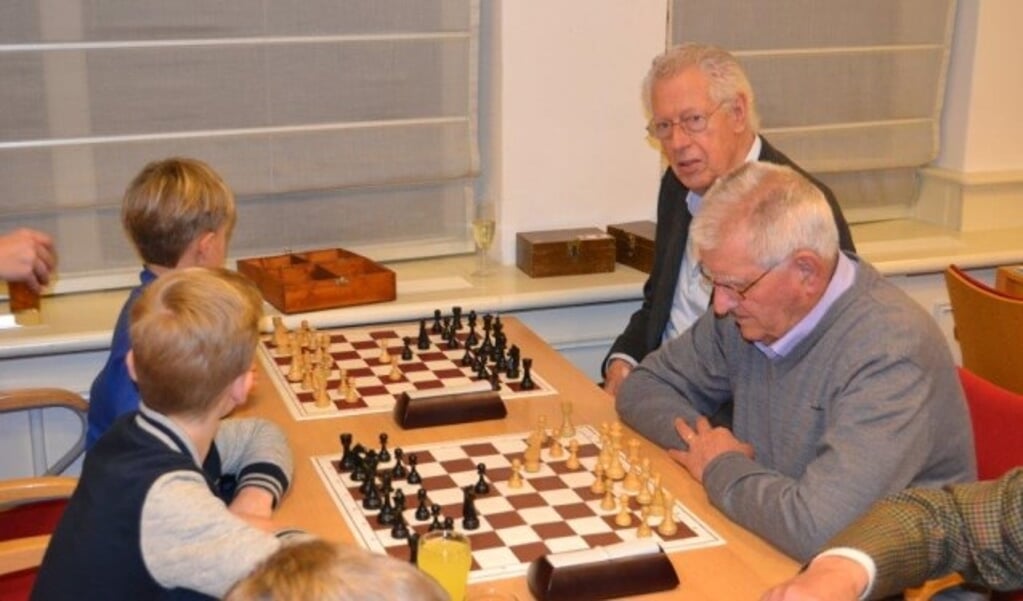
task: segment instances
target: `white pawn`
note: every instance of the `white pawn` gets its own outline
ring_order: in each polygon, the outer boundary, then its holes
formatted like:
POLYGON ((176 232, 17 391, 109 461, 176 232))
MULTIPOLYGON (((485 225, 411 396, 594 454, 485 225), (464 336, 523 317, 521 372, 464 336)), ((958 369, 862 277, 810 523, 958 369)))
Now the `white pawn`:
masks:
POLYGON ((601 508, 608 511, 616 509, 617 505, 614 496, 613 491, 610 487, 605 485, 605 491, 604 496, 601 503, 601 508))
POLYGON ((511 470, 511 474, 508 481, 509 488, 514 489, 518 489, 523 487, 523 482, 521 474, 522 464, 518 458, 512 460, 511 470))
POLYGON ((581 464, 578 457, 579 445, 578 441, 575 438, 569 441, 569 456, 565 464, 566 468, 573 470, 580 470, 581 464))
POLYGON ((678 527, 675 521, 673 509, 674 501, 672 494, 668 491, 664 491, 663 496, 663 502, 662 509, 664 516, 657 529, 659 534, 665 537, 669 537, 674 535, 678 532, 678 527))
POLYGON ((388 364, 391 362, 392 358, 388 350, 386 340, 381 340, 378 342, 381 352, 378 360, 382 364, 388 364))
POLYGON ((598 463, 594 468, 595 479, 590 488, 591 492, 595 494, 603 494, 605 491, 603 473, 603 467, 598 463))
POLYGON ((549 457, 553 459, 561 458, 564 454, 564 448, 561 443, 557 438, 553 438, 549 450, 549 457))
POLYGON ((619 497, 619 511, 615 518, 616 525, 623 527, 628 527, 632 525, 632 515, 628 495, 623 493, 619 497))
POLYGON ((656 472, 653 476, 652 488, 653 486, 653 496, 650 504, 651 510, 651 515, 654 517, 662 517, 664 514, 664 501, 663 490, 661 486, 661 475, 656 472))
POLYGON ((640 513, 640 523, 637 529, 637 538, 647 538, 652 536, 652 530, 648 524, 650 510, 648 506, 642 506, 640 513))
POLYGON ((640 467, 637 465, 633 465, 632 469, 628 471, 623 481, 623 488, 629 492, 636 493, 640 491, 642 484, 640 476, 640 467))
POLYGON ((571 419, 573 407, 571 402, 565 400, 561 405, 563 420, 559 435, 563 438, 572 438, 575 434, 575 428, 571 419))

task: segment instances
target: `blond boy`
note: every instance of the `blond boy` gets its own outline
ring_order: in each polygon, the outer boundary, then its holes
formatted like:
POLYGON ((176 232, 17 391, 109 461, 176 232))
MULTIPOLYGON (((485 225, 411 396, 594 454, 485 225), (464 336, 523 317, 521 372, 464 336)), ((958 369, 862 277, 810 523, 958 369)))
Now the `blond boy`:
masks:
POLYGON ((79 599, 124 600, 221 597, 238 580, 280 547, 280 537, 266 530, 271 512, 288 487, 292 471, 292 457, 282 432, 274 424, 258 419, 222 419, 245 401, 253 382, 253 363, 261 305, 259 293, 244 277, 223 269, 190 268, 166 274, 145 289, 131 309, 131 348, 126 362, 142 393, 139 411, 119 420, 87 455, 79 484, 53 536, 37 578, 33 599, 52 601, 79 599))
POLYGON ((92 384, 88 417, 87 448, 91 448, 120 415, 136 410, 139 402, 139 389, 129 376, 125 360, 129 350, 128 324, 131 308, 145 287, 161 275, 177 269, 193 266, 222 267, 236 217, 235 200, 231 190, 217 173, 202 161, 186 158, 170 158, 147 164, 126 189, 122 204, 122 223, 144 263, 139 286, 132 291, 124 305, 114 330, 109 358, 92 384))

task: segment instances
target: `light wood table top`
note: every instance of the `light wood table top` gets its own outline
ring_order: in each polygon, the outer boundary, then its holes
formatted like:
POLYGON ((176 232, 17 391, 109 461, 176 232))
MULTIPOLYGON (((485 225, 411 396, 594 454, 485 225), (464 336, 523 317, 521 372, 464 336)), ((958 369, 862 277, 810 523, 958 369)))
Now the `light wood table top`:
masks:
MULTIPOLYGON (((558 395, 516 399, 506 402, 509 415, 505 419, 403 431, 388 413, 303 421, 294 420, 262 366, 250 401, 238 414, 272 419, 287 432, 295 458, 294 484, 274 517, 281 525, 294 526, 332 541, 353 542, 353 536, 316 473, 310 457, 340 453, 339 433, 352 432, 356 441, 374 442, 380 432, 388 432, 390 448, 474 437, 496 436, 533 430, 542 414, 553 427, 561 421, 560 403, 563 399, 573 402, 573 423, 595 425, 616 420, 612 399, 518 320, 502 317, 509 340, 521 348, 523 357, 533 357, 535 370, 558 391, 558 395)), ((767 588, 795 574, 799 565, 754 535, 735 524, 711 506, 700 484, 656 446, 641 438, 641 454, 651 458, 652 470, 662 473, 662 483, 685 506, 726 541, 724 545, 673 553, 671 558, 682 584, 676 590, 639 597, 645 599, 737 601, 757 599, 767 588)), ((522 601, 532 599, 523 576, 518 578, 470 585, 470 590, 493 588, 513 592, 522 601)), ((625 427, 625 437, 640 437, 625 427)))

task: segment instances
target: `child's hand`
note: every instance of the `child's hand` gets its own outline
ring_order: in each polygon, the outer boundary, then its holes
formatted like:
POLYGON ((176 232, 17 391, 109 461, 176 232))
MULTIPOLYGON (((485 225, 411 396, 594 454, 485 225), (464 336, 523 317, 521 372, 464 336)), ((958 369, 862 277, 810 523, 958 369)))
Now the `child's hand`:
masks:
POLYGON ((273 497, 270 492, 257 486, 247 486, 239 489, 229 506, 231 512, 243 518, 254 518, 266 520, 271 517, 273 510, 273 497))

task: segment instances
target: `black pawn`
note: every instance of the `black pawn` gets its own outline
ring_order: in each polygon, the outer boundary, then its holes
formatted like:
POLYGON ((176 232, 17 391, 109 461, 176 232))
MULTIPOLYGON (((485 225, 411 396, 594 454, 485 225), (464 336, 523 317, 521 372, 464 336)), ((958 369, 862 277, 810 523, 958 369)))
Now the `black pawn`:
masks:
POLYGON ((431 334, 439 334, 443 333, 443 329, 442 322, 441 311, 438 309, 434 309, 434 322, 431 328, 431 334))
POLYGON ((408 456, 408 461, 410 468, 407 478, 407 482, 410 484, 422 484, 422 478, 416 469, 418 458, 414 453, 408 456))
POLYGON ((343 433, 339 436, 342 449, 342 456, 339 465, 339 471, 344 472, 348 472, 355 468, 356 462, 354 455, 351 450, 351 448, 353 437, 351 433, 343 433))
POLYGON ((531 377, 532 358, 522 358, 523 377, 520 383, 520 388, 524 390, 530 390, 535 389, 536 386, 531 377))
POLYGON ((491 389, 496 392, 501 390, 501 382, 499 373, 495 367, 488 376, 490 381, 491 389))
POLYGON ((473 365, 475 359, 471 347, 467 344, 465 347, 465 352, 461 360, 461 365, 467 367, 473 365))
POLYGON ((433 504, 430 510, 433 520, 429 526, 427 531, 433 531, 443 529, 443 525, 441 521, 441 517, 440 514, 441 510, 441 506, 437 504, 433 504))
POLYGON ((462 513, 462 527, 466 530, 475 530, 480 527, 480 523, 475 505, 475 493, 472 486, 466 486, 463 490, 464 495, 462 513))
POLYGON ((380 510, 377 516, 377 522, 381 525, 387 526, 393 524, 396 518, 396 512, 394 506, 392 505, 390 495, 385 493, 383 496, 383 502, 380 508, 380 510))
POLYGON ((363 508, 369 510, 376 510, 381 508, 383 504, 381 497, 381 494, 375 483, 375 478, 371 477, 368 477, 363 485, 366 489, 364 492, 364 497, 362 503, 363 508))
POLYGON ((477 471, 480 477, 474 487, 474 492, 480 495, 487 495, 490 491, 490 487, 486 479, 486 465, 480 462, 477 466, 477 471))
POLYGON ((395 511, 400 513, 404 511, 406 507, 406 497, 404 492, 399 488, 394 492, 393 499, 393 504, 395 511))
POLYGON ((417 492, 418 506, 414 517, 419 521, 427 521, 430 517, 430 511, 427 505, 427 492, 425 488, 420 488, 417 492))
POLYGON ((417 565, 418 546, 420 535, 413 530, 409 535, 407 540, 410 552, 410 564, 417 565))
POLYGON ((410 533, 406 523, 404 517, 401 513, 396 513, 393 526, 391 530, 391 537, 394 539, 406 539, 409 537, 410 533))
POLYGON ((426 326, 426 320, 421 318, 417 344, 417 348, 420 350, 428 350, 432 346, 426 326))
POLYGON ((519 370, 521 354, 520 348, 513 344, 509 349, 507 354, 506 369, 506 373, 509 379, 516 379, 521 375, 519 370))
POLYGON ((410 361, 413 357, 413 353, 411 349, 411 338, 406 335, 403 339, 403 347, 401 353, 401 359, 404 361, 410 361))
POLYGON ((388 433, 382 433, 379 435, 379 439, 381 447, 377 455, 379 462, 384 463, 391 461, 391 454, 387 447, 388 439, 388 433))
POLYGON ((474 328, 477 322, 477 314, 475 310, 470 310, 467 320, 470 329, 474 328))
POLYGON ((456 330, 460 330, 464 327, 461 319, 462 317, 462 308, 459 306, 452 306, 452 318, 453 328, 456 330))
POLYGON ((451 531, 454 530, 454 520, 452 517, 448 516, 444 518, 442 528, 447 531, 451 531))
POLYGON ((393 456, 394 454, 395 464, 391 471, 392 478, 396 480, 404 479, 408 476, 408 472, 403 462, 404 453, 402 449, 399 447, 394 450, 393 456))
POLYGON ((447 346, 449 350, 454 350, 460 348, 460 342, 459 342, 456 330, 453 324, 451 324, 446 331, 447 346))
POLYGON ((479 339, 475 329, 475 323, 470 323, 469 330, 468 334, 466 338, 465 343, 466 348, 475 346, 479 343, 479 339))

